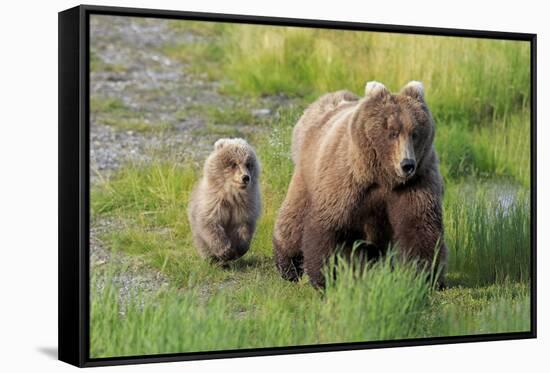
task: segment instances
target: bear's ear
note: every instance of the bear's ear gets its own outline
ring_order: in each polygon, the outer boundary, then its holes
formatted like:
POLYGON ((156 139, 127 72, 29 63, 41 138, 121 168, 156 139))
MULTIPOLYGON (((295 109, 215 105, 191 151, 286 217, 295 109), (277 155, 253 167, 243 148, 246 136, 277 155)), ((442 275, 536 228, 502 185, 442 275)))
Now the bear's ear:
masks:
POLYGON ((408 84, 403 87, 400 93, 400 94, 408 96, 420 101, 424 101, 424 88, 422 83, 418 81, 410 81, 408 84))
POLYGON ((219 139, 215 142, 214 147, 215 150, 219 150, 220 149, 227 143, 228 139, 224 138, 220 139, 219 139))
POLYGON ((376 81, 370 81, 366 83, 365 90, 365 97, 374 97, 378 96, 380 97, 389 94, 389 92, 385 86, 381 83, 376 81))

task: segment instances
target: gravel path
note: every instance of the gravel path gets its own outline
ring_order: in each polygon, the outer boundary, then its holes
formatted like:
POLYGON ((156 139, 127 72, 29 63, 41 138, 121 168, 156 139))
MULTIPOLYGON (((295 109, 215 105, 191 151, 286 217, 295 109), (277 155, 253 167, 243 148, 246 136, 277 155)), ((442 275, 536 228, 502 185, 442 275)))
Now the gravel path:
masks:
POLYGON ((224 99, 216 93, 216 84, 197 79, 185 73, 184 67, 178 62, 169 58, 162 53, 162 47, 170 43, 194 42, 194 36, 175 32, 168 25, 168 20, 104 16, 92 16, 90 23, 90 37, 92 48, 92 57, 100 68, 92 69, 90 81, 91 98, 120 100, 130 112, 130 116, 149 123, 166 123, 171 130, 162 133, 153 131, 149 132, 121 131, 102 124, 98 119, 101 113, 95 112, 92 104, 91 123, 91 154, 92 184, 96 179, 97 173, 107 173, 129 160, 144 161, 150 160, 149 149, 174 148, 181 151, 181 156, 190 155, 186 153, 206 152, 210 145, 208 139, 193 138, 191 131, 204 125, 204 121, 199 118, 192 118, 182 121, 177 119, 177 113, 191 104, 198 102, 217 105, 224 99))
MULTIPOLYGON (((91 97, 90 156, 91 182, 92 186, 102 179, 108 178, 112 172, 128 161, 147 162, 152 160, 150 150, 169 147, 194 152, 206 151, 207 144, 192 138, 190 130, 203 124, 198 120, 181 123, 176 119, 176 113, 187 104, 198 99, 218 100, 214 84, 195 82, 193 78, 185 74, 183 65, 162 55, 161 49, 166 43, 186 41, 193 42, 192 36, 175 34, 165 20, 102 16, 93 16, 90 21, 91 67, 90 87, 91 97), (164 132, 153 131, 145 132, 118 129, 102 123, 102 108, 94 108, 94 100, 111 100, 123 103, 127 116, 151 123, 165 122, 173 126, 173 130, 164 132)), ((121 300, 126 299, 133 290, 153 291, 167 284, 167 280, 160 272, 143 268, 132 258, 121 253, 113 253, 101 243, 100 235, 118 227, 118 223, 107 219, 96 219, 91 222, 90 243, 90 260, 92 271, 100 272, 108 264, 120 269, 112 280, 119 289, 121 300)), ((105 285, 106 276, 99 276, 95 284, 100 292, 105 285)))
POLYGON ((92 284, 98 292, 102 292, 109 280, 113 284, 118 291, 118 297, 122 304, 121 312, 124 312, 124 306, 131 298, 134 293, 138 291, 144 294, 155 292, 169 284, 168 278, 160 272, 147 267, 137 259, 120 253, 114 253, 107 249, 99 237, 101 234, 106 233, 120 226, 120 222, 113 221, 109 219, 103 219, 98 221, 93 222, 90 233, 90 262, 92 266, 92 272, 95 276, 95 280, 92 284))

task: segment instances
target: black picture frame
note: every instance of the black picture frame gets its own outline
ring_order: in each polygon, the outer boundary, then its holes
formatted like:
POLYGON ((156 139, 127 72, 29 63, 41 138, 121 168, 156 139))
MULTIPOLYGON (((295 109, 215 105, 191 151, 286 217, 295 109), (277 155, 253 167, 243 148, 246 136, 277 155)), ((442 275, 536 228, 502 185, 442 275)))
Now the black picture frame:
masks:
POLYGON ((379 348, 536 338, 537 323, 536 274, 536 93, 536 34, 377 24, 320 20, 299 19, 161 10, 81 5, 59 13, 59 68, 58 73, 59 95, 58 100, 59 124, 59 245, 58 250, 59 274, 59 360, 81 367, 192 360, 242 357, 379 348), (89 17, 94 14, 146 17, 273 25, 390 32, 423 35, 434 35, 529 41, 531 49, 531 251, 531 329, 527 332, 398 340, 376 342, 344 343, 305 346, 249 349, 105 358, 89 358, 89 278, 89 205, 89 95, 89 17))

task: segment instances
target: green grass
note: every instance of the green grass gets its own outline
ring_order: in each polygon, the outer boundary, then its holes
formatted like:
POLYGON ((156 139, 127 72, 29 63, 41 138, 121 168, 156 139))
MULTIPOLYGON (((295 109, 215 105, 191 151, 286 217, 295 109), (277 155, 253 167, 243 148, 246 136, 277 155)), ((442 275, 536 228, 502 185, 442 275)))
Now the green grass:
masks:
POLYGON ((130 110, 124 103, 121 99, 108 97, 100 97, 93 95, 95 96, 91 96, 90 103, 90 109, 93 114, 102 114, 106 113, 113 114, 126 114, 130 110))
POLYGON ((230 103, 223 106, 203 105, 199 104, 195 105, 191 105, 177 112, 176 115, 179 120, 185 120, 189 118, 199 118, 204 121, 204 125, 193 130, 193 134, 197 136, 206 135, 216 135, 220 137, 243 137, 242 126, 264 126, 267 121, 263 118, 259 118, 254 115, 250 106, 242 105, 238 103, 230 103))
POLYGON ((204 104, 197 104, 193 105, 190 105, 177 112, 176 115, 179 120, 185 120, 191 117, 195 117, 199 116, 205 119, 205 123, 213 125, 242 125, 255 124, 258 122, 251 109, 242 105, 236 104, 229 104, 225 106, 215 106, 204 104))
POLYGON ((124 65, 118 64, 108 63, 102 60, 93 49, 90 52, 90 70, 93 74, 93 72, 102 72, 121 73, 125 71, 126 69, 124 65))
POLYGON ((447 192, 444 206, 446 239, 450 248, 450 267, 460 280, 469 285, 481 284, 502 283, 509 281, 527 282, 530 278, 530 204, 527 193, 523 191, 516 192, 508 190, 505 186, 494 189, 490 187, 479 187, 473 192, 466 190, 472 186, 459 184, 451 186, 447 192))
POLYGON ((194 282, 179 290, 171 288, 151 294, 137 292, 126 302, 121 303, 118 298, 118 290, 107 277, 107 288, 100 292, 92 285, 91 328, 92 357, 98 357, 236 349, 402 339, 434 336, 524 331, 529 329, 529 307, 528 288, 522 285, 513 286, 505 289, 497 286, 474 290, 452 289, 436 293, 430 288, 425 274, 417 272, 414 266, 385 259, 358 272, 340 260, 337 281, 329 282, 322 297, 306 283, 292 284, 273 278, 271 274, 257 275, 254 281, 210 289, 206 292, 194 282))
POLYGON ((298 108, 281 112, 270 133, 253 139, 262 163, 262 180, 263 211, 250 251, 245 257, 226 268, 211 265, 200 258, 192 244, 186 210, 189 194, 199 175, 201 165, 189 161, 183 164, 157 163, 124 167, 114 177, 93 189, 91 197, 93 218, 108 217, 119 222, 118 227, 100 237, 112 250, 123 252, 168 276, 172 287, 158 295, 135 294, 135 304, 128 305, 123 316, 119 314, 116 288, 93 295, 92 350, 94 356, 191 351, 393 339, 529 330, 529 203, 521 186, 498 183, 477 184, 467 181, 448 183, 444 203, 446 239, 450 252, 448 290, 434 292, 422 276, 404 266, 390 271, 388 261, 381 261, 361 275, 343 265, 336 282, 330 283, 324 296, 320 296, 304 279, 298 284, 287 283, 281 279, 274 266, 271 251, 272 229, 277 211, 284 197, 292 171, 289 149, 292 124, 300 112, 298 108), (502 185, 512 188, 512 198, 504 209, 500 201, 502 185))
POLYGON ((442 335, 470 335, 488 333, 500 333, 526 331, 530 329, 530 306, 529 287, 522 283, 507 283, 502 285, 491 285, 486 287, 470 288, 457 287, 433 294, 431 300, 432 304, 430 310, 423 317, 423 323, 428 326, 429 335, 435 336, 442 335))
POLYGON ((201 38, 207 38, 221 35, 224 31, 227 26, 226 24, 218 22, 190 21, 180 22, 182 21, 172 20, 174 21, 170 21, 170 27, 175 31, 183 33, 190 33, 201 38))
POLYGON ((166 122, 155 122, 144 118, 142 113, 133 110, 124 103, 121 99, 108 97, 92 96, 90 102, 90 109, 91 115, 99 124, 106 125, 116 130, 123 131, 146 132, 160 132, 168 130, 172 127, 166 122))
POLYGON ((496 120, 487 125, 470 129, 462 122, 454 122, 449 125, 437 126, 435 144, 441 163, 441 171, 447 181, 456 181, 466 177, 474 177, 483 179, 499 177, 508 177, 528 187, 530 182, 530 128, 529 111, 521 110, 518 114, 514 114, 502 119, 496 120))
POLYGON ((107 117, 98 121, 102 124, 109 126, 118 130, 126 131, 143 132, 161 131, 165 131, 171 128, 169 124, 165 122, 158 122, 158 123, 135 117, 133 118, 117 118, 107 117))
POLYGON ((224 87, 226 92, 252 96, 281 93, 310 99, 326 92, 346 88, 362 94, 366 80, 383 81, 391 90, 397 90, 410 80, 416 79, 424 82, 430 103, 437 119, 445 120, 461 118, 476 126, 479 121, 503 116, 529 106, 529 43, 525 42, 435 36, 405 35, 385 33, 311 29, 303 28, 221 24, 174 22, 173 27, 194 34, 203 28, 208 30, 208 39, 199 43, 171 46, 172 56, 181 58, 206 72, 216 70, 223 72, 222 76, 228 78, 224 87), (213 64, 204 66, 204 59, 213 64))
MULTIPOLYGON (((436 144, 442 163, 442 172, 446 179, 457 180, 468 176, 483 177, 511 177, 525 186, 529 186, 530 164, 530 118, 529 113, 530 95, 529 44, 525 42, 397 34, 246 25, 217 24, 205 22, 174 22, 170 24, 179 31, 201 36, 200 42, 166 46, 165 51, 172 57, 183 61, 189 71, 221 81, 220 91, 226 94, 246 97, 252 99, 267 95, 281 94, 301 98, 305 105, 326 92, 348 88, 362 96, 365 81, 376 80, 384 83, 395 92, 410 80, 420 80, 424 82, 428 102, 437 124, 436 144)), ((211 108, 203 110, 209 122, 238 120, 240 113, 211 108)), ((232 134, 230 130, 209 125, 208 129, 221 135, 232 134)))
POLYGON ((212 80, 218 80, 223 78, 223 73, 219 68, 219 62, 223 57, 223 52, 218 43, 213 43, 207 40, 191 43, 183 43, 179 45, 168 45, 163 48, 163 52, 168 56, 176 59, 184 63, 188 64, 188 69, 190 73, 200 74, 205 77, 212 80))
POLYGON ((210 123, 215 125, 219 124, 238 125, 249 124, 253 124, 257 121, 256 117, 252 114, 251 110, 247 108, 239 106, 225 107, 215 107, 209 106, 203 111, 207 116, 210 123))

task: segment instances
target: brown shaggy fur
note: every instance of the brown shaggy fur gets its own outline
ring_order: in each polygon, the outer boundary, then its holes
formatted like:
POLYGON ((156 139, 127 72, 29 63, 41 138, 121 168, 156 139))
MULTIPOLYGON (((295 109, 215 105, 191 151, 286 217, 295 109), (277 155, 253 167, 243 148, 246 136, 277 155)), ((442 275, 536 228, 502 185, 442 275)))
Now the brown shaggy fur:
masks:
POLYGON ((391 94, 381 83, 369 82, 366 88, 365 98, 360 98, 345 90, 322 96, 306 110, 296 125, 293 133, 292 156, 295 168, 285 200, 279 212, 275 226, 273 240, 276 264, 284 279, 297 281, 305 270, 314 286, 321 287, 325 284, 321 269, 337 246, 344 244, 349 248, 357 239, 367 242, 358 249, 361 257, 373 258, 385 252, 390 244, 396 245, 402 257, 412 257, 431 264, 434 258, 443 271, 446 262, 447 250, 443 240, 442 207, 443 181, 439 171, 438 160, 433 146, 434 122, 424 99, 423 86, 417 82, 411 82, 398 94, 391 94))
POLYGON ((203 175, 198 184, 192 193, 189 204, 188 215, 195 245, 202 256, 211 260, 224 262, 240 258, 249 250, 250 242, 255 230, 257 220, 260 214, 261 206, 259 183, 260 166, 253 148, 244 139, 220 139, 215 143, 214 150, 207 159, 204 166, 203 175))

